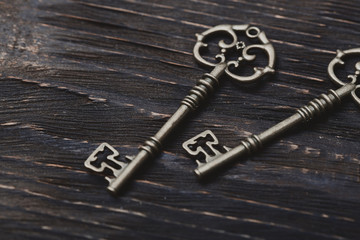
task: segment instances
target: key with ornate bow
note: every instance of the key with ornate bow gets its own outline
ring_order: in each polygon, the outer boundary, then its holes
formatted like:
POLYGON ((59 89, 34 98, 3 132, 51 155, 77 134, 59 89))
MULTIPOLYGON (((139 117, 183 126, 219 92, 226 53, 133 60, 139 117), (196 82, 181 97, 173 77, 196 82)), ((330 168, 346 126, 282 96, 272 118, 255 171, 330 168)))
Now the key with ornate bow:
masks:
POLYGON ((201 79, 197 81, 196 86, 192 88, 187 96, 183 99, 179 108, 173 115, 155 135, 151 137, 140 147, 139 152, 136 156, 122 160, 117 160, 119 153, 110 145, 106 143, 102 143, 89 157, 85 162, 86 167, 96 172, 105 173, 106 178, 109 182, 108 190, 112 192, 117 192, 129 179, 142 164, 155 156, 159 153, 169 136, 192 112, 196 111, 201 104, 206 101, 209 97, 218 87, 220 77, 225 76, 238 82, 243 83, 250 83, 256 81, 265 75, 274 72, 275 53, 272 45, 267 38, 264 32, 256 27, 245 25, 218 25, 200 34, 197 34, 197 40, 193 50, 194 58, 201 64, 213 69, 210 73, 206 73, 201 79), (239 69, 248 63, 253 63, 256 58, 255 49, 264 52, 267 59, 262 67, 254 67, 253 72, 249 74, 239 73, 239 69), (216 46, 217 52, 214 57, 204 55, 204 50, 214 46, 209 40, 225 36, 232 40, 228 44, 224 39, 220 40, 216 46), (104 151, 107 151, 109 155, 105 156, 102 161, 98 158, 99 154, 104 155, 104 151))
MULTIPOLYGON (((356 104, 360 105, 360 99, 359 95, 360 89, 360 62, 355 63, 355 70, 353 74, 348 75, 349 82, 342 81, 336 76, 334 68, 338 65, 344 65, 345 63, 343 59, 356 55, 360 56, 360 48, 356 48, 343 51, 338 50, 336 57, 332 60, 328 66, 328 74, 330 78, 336 85, 341 86, 336 90, 329 90, 327 94, 322 94, 308 103, 308 104, 298 109, 296 113, 288 118, 270 128, 258 135, 253 135, 240 142, 241 144, 226 152, 213 152, 212 156, 204 159, 206 160, 200 163, 197 158, 198 166, 195 172, 198 177, 206 176, 215 170, 237 160, 241 157, 247 154, 248 155, 255 153, 265 144, 277 138, 289 130, 323 115, 332 110, 336 105, 340 105, 344 98, 351 96, 356 104)), ((200 144, 195 145, 194 139, 199 139, 195 137, 183 144, 184 149, 192 156, 199 157, 204 151, 200 144), (191 144, 192 149, 188 148, 191 144)), ((200 136, 206 134, 211 134, 217 146, 221 146, 215 136, 208 130, 196 136, 200 136)), ((203 142, 202 145, 207 144, 203 142)))

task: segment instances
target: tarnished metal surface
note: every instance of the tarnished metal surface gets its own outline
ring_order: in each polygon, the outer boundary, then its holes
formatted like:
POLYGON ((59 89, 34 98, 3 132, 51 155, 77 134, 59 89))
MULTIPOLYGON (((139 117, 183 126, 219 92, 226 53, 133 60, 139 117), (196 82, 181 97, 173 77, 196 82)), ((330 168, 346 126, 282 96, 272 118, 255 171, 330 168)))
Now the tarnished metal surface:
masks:
MULTIPOLYGON (((120 169, 111 171, 112 176, 107 176, 109 182, 108 191, 116 193, 143 163, 153 157, 160 152, 163 144, 169 135, 187 118, 189 114, 197 109, 210 95, 218 86, 219 78, 225 75, 234 80, 244 83, 253 82, 259 80, 263 75, 274 72, 275 55, 274 48, 267 38, 264 32, 255 27, 251 27, 248 25, 218 25, 200 34, 197 34, 197 41, 194 47, 193 53, 195 58, 199 63, 209 67, 213 67, 213 70, 202 77, 183 100, 179 108, 173 115, 156 134, 144 143, 139 152, 129 163, 122 164, 120 169), (265 51, 268 59, 266 67, 255 67, 253 75, 247 76, 238 75, 230 70, 230 67, 239 68, 241 63, 254 61, 257 56, 248 52, 253 49, 259 49, 265 51), (214 58, 220 61, 216 63, 212 63, 206 60, 201 54, 201 49, 205 48, 209 45, 205 41, 211 36, 216 36, 224 33, 232 37, 232 43, 228 44, 223 40, 218 42, 219 52, 214 58), (244 42, 239 40, 237 33, 244 33, 249 40, 256 39, 261 43, 251 44, 246 46, 244 42), (237 60, 227 59, 227 52, 232 52, 239 55, 237 60)), ((106 168, 95 168, 88 163, 96 160, 96 150, 85 162, 85 166, 91 170, 100 172, 106 168)), ((100 146, 110 146, 108 143, 104 143, 100 146)))
POLYGON ((242 141, 241 144, 229 151, 223 154, 217 154, 217 156, 206 163, 199 166, 195 171, 195 172, 198 177, 202 177, 210 173, 220 167, 233 161, 246 154, 249 155, 256 152, 266 143, 280 136, 290 129, 296 128, 299 124, 303 124, 310 121, 315 117, 319 117, 332 110, 335 105, 341 104, 341 100, 349 95, 352 96, 356 103, 360 106, 359 96, 357 94, 358 89, 360 88, 360 84, 358 82, 358 78, 360 74, 360 62, 355 63, 355 73, 347 76, 351 80, 349 83, 339 80, 335 73, 334 69, 337 64, 345 64, 342 58, 348 55, 360 54, 360 48, 356 48, 343 51, 338 50, 336 57, 332 60, 328 66, 328 73, 331 79, 335 84, 340 86, 340 88, 336 90, 329 90, 327 94, 322 94, 308 103, 308 104, 298 109, 295 114, 270 128, 259 135, 253 135, 242 141))

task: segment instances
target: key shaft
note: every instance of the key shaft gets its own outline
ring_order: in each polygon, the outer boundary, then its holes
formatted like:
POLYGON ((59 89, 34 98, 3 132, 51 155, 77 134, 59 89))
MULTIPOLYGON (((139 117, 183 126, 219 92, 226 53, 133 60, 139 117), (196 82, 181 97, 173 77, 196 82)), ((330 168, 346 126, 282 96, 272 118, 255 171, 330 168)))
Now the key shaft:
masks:
POLYGON ((319 117, 332 110, 335 105, 339 105, 341 103, 342 99, 350 95, 358 87, 353 83, 349 83, 336 90, 329 90, 328 94, 322 94, 317 98, 314 99, 306 105, 298 109, 297 112, 288 118, 270 128, 258 135, 253 135, 247 138, 238 146, 214 159, 211 161, 201 165, 195 170, 195 174, 199 177, 202 177, 225 165, 234 161, 245 155, 249 155, 255 153, 261 149, 263 145, 279 137, 289 130, 297 127, 312 120, 316 117, 319 117))
POLYGON ((162 146, 174 130, 181 124, 182 124, 189 114, 197 109, 209 96, 218 86, 219 79, 223 74, 226 68, 226 63, 220 63, 209 73, 204 75, 191 90, 187 96, 183 100, 179 108, 168 120, 158 132, 141 146, 139 152, 132 160, 127 167, 123 169, 118 176, 109 183, 108 190, 115 193, 126 183, 142 164, 158 154, 161 150, 162 146))

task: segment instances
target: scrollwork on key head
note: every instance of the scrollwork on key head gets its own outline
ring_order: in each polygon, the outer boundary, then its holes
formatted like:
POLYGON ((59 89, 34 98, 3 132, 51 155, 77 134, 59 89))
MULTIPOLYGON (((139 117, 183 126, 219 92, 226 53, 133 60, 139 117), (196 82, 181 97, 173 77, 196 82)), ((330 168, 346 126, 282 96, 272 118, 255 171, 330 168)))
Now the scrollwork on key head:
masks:
POLYGON ((263 31, 256 27, 246 24, 244 25, 219 25, 207 30, 200 34, 197 34, 197 41, 193 51, 195 58, 199 63, 209 67, 215 67, 217 64, 226 62, 227 66, 225 72, 231 78, 240 82, 253 82, 265 74, 274 72, 275 56, 275 50, 263 31), (250 62, 256 59, 256 55, 248 53, 253 49, 259 49, 266 52, 268 59, 267 66, 263 67, 255 67, 253 75, 247 76, 241 76, 235 73, 230 70, 231 67, 235 68, 239 67, 240 63, 244 61, 250 62), (217 34, 225 34, 230 36, 232 40, 231 43, 226 43, 222 39, 218 43, 221 52, 214 57, 218 59, 218 63, 209 62, 200 54, 200 50, 209 46, 204 41, 211 36, 219 35, 217 34), (253 44, 246 46, 244 42, 239 40, 238 37, 237 32, 244 32, 249 39, 258 39, 259 44, 253 44), (240 56, 235 60, 231 60, 226 59, 226 53, 232 50, 240 52, 240 56))
MULTIPOLYGON (((346 56, 358 54, 360 57, 360 48, 354 48, 352 49, 345 50, 343 51, 341 50, 337 50, 337 54, 335 58, 329 63, 328 68, 328 74, 330 78, 336 85, 343 86, 349 83, 345 82, 344 82, 337 77, 335 73, 335 67, 338 65, 343 65, 346 63, 341 59, 346 56)), ((359 79, 360 71, 360 62, 355 63, 355 73, 353 74, 348 75, 348 77, 351 81, 350 84, 353 84, 357 86, 354 89, 351 93, 352 96, 355 102, 360 106, 360 98, 357 94, 360 88, 360 83, 359 79)))

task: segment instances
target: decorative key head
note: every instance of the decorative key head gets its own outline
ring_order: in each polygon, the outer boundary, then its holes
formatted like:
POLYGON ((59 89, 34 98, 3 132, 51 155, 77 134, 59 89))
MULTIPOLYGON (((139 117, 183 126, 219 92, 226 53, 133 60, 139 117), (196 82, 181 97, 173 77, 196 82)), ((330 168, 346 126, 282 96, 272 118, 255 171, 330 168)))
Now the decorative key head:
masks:
MULTIPOLYGON (((328 68, 328 73, 330 77, 330 78, 336 85, 341 86, 348 84, 347 82, 344 82, 337 77, 335 73, 335 69, 336 65, 341 64, 339 65, 344 65, 345 63, 342 59, 349 56, 350 55, 354 55, 356 54, 360 56, 360 48, 353 48, 355 49, 350 49, 342 51, 341 50, 337 50, 337 54, 335 58, 329 63, 328 68)), ((360 90, 360 77, 359 79, 360 71, 360 62, 355 63, 355 70, 354 74, 348 75, 348 77, 351 81, 351 83, 356 85, 355 89, 351 92, 351 94, 356 103, 360 106, 360 98, 358 94, 360 90)))
POLYGON ((264 32, 255 27, 246 24, 244 25, 219 25, 207 30, 200 34, 197 34, 197 40, 193 52, 196 60, 200 63, 206 66, 213 67, 220 63, 226 63, 226 68, 225 73, 231 78, 240 82, 252 82, 258 79, 265 74, 274 72, 275 54, 274 48, 267 38, 264 32), (253 49, 259 49, 265 51, 268 58, 267 66, 263 67, 254 67, 254 71, 252 75, 244 76, 236 74, 233 70, 240 67, 241 63, 255 60, 256 55, 248 52, 253 49), (219 61, 216 63, 210 62, 203 57, 199 51, 210 46, 204 41, 211 37, 222 34, 229 35, 232 39, 232 43, 227 43, 223 40, 218 41, 219 52, 215 57, 219 61), (240 40, 238 37, 238 33, 243 34, 250 40, 257 40, 258 44, 251 44, 246 46, 245 42, 240 40), (236 52, 238 56, 236 60, 228 59, 227 54, 229 51, 236 52))

